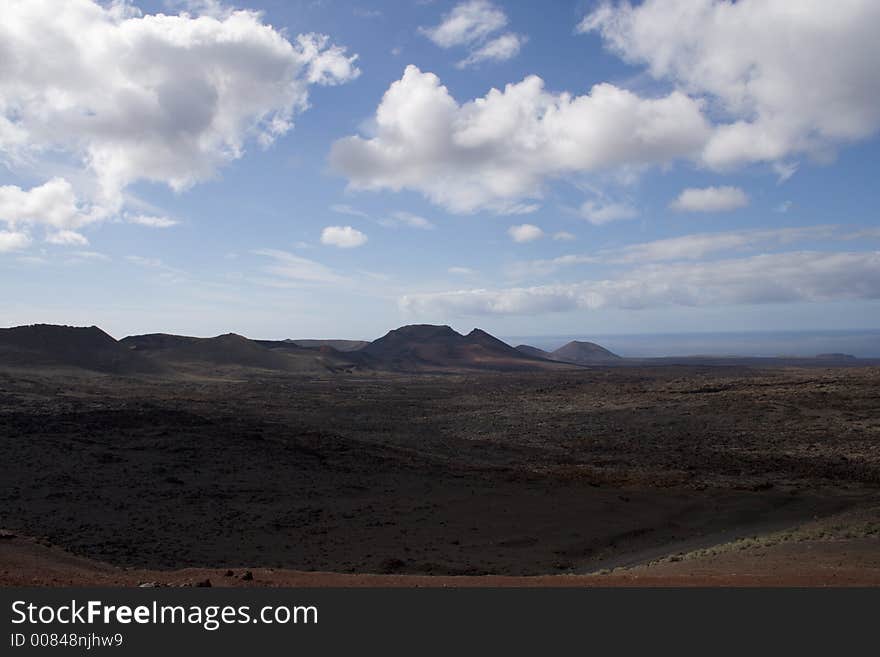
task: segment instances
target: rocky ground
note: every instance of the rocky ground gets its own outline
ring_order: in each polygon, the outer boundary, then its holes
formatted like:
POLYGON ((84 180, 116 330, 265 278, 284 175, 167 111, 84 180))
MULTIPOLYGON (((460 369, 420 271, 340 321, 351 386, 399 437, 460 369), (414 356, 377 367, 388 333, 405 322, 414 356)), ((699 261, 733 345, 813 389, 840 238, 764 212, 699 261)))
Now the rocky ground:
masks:
MULTIPOLYGON (((83 559, 95 577, 107 567, 112 581, 129 585, 163 572, 177 584, 199 576, 236 582, 244 567, 265 583, 304 577, 310 572, 371 573, 414 583, 405 576, 510 576, 600 577, 623 582, 644 576, 678 578, 699 573, 712 580, 750 572, 755 577, 779 575, 779 563, 800 564, 792 576, 809 576, 811 563, 823 563, 822 577, 837 576, 840 583, 875 582, 880 552, 876 532, 858 530, 880 499, 880 369, 759 369, 731 367, 660 367, 444 376, 344 375, 313 377, 228 370, 221 378, 134 378, 55 371, 0 371, 0 525, 20 537, 0 540, 0 569, 6 584, 30 571, 9 566, 16 560, 83 559), (742 544, 741 539, 783 535, 833 518, 854 535, 777 540, 771 544, 742 544), (793 557, 814 544, 818 561, 793 557)), ((42 579, 66 582, 63 567, 42 579)))

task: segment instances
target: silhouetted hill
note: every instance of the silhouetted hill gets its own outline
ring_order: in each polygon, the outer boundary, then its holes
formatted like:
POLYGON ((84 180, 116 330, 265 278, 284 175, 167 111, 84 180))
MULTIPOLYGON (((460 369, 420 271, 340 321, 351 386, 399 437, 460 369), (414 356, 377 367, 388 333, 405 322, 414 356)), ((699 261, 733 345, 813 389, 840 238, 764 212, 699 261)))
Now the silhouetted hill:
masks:
POLYGON ((582 365, 603 364, 613 363, 621 360, 621 357, 594 343, 582 341, 572 341, 552 352, 549 357, 554 360, 582 365))
POLYGON ((360 352, 374 359, 380 366, 404 371, 457 370, 462 369, 517 370, 544 369, 555 367, 551 364, 524 354, 480 329, 475 329, 465 336, 446 326, 424 325, 409 325, 392 331, 363 348, 360 352))
POLYGON ((237 334, 227 334, 211 338, 200 338, 162 334, 149 334, 149 335, 125 337, 121 342, 133 350, 151 357, 172 362, 203 362, 218 365, 233 365, 271 369, 286 369, 286 358, 237 334))
POLYGON ((304 348, 285 341, 255 341, 236 334, 227 334, 211 338, 201 338, 163 334, 149 334, 124 338, 121 343, 133 351, 162 363, 179 366, 237 367, 284 371, 304 371, 334 369, 348 365, 348 359, 334 357, 339 353, 334 350, 327 352, 304 348))
POLYGON ((34 325, 0 329, 0 364, 19 367, 73 367, 96 371, 121 374, 158 373, 164 371, 160 365, 133 353, 98 327, 77 327, 39 324, 34 325))
POLYGON ((549 352, 543 350, 529 345, 522 344, 515 347, 515 348, 522 353, 529 356, 534 358, 551 359, 551 356, 549 352))

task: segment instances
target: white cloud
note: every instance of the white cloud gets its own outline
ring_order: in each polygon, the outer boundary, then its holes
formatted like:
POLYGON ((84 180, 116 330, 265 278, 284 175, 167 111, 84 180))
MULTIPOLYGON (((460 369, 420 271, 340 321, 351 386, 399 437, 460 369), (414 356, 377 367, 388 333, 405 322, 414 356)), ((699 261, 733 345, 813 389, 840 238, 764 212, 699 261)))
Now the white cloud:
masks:
POLYGON ((834 253, 800 252, 771 254, 707 263, 677 263, 640 267, 617 278, 569 284, 500 289, 476 289, 404 296, 399 301, 402 310, 417 315, 431 314, 462 315, 511 314, 531 315, 550 312, 605 308, 640 309, 659 306, 694 306, 833 301, 851 299, 880 299, 880 251, 857 253, 834 253))
POLYGON ((694 234, 630 245, 614 250, 605 250, 599 253, 606 261, 618 263, 637 263, 682 260, 697 260, 710 254, 739 249, 786 245, 805 240, 828 240, 838 234, 838 227, 831 225, 760 230, 752 230, 694 234))
POLYGON ((506 267, 506 273, 511 279, 519 280, 545 276, 552 274, 563 268, 584 264, 595 264, 603 262, 602 258, 595 255, 579 254, 568 254, 549 259, 541 259, 515 262, 506 267))
POLYGON ((492 33, 506 26, 507 18, 504 12, 487 0, 470 0, 456 5, 453 10, 444 16, 442 21, 439 25, 429 28, 418 28, 421 32, 437 45, 443 48, 465 45, 484 39, 492 33))
POLYGON ((775 162, 772 166, 773 170, 777 175, 777 183, 782 184, 791 178, 796 172, 799 167, 797 162, 792 163, 784 162, 775 162))
POLYGON ((67 230, 62 230, 55 233, 52 233, 47 236, 46 241, 52 244, 58 245, 75 246, 87 246, 89 243, 87 238, 78 232, 67 230))
POLYGON ((869 239, 871 240, 876 239, 880 239, 880 227, 860 229, 842 236, 842 239, 856 240, 869 239))
POLYGON ((571 241, 576 240, 576 236, 570 232, 564 231, 560 231, 553 234, 553 239, 557 241, 571 241))
POLYGON ((637 210, 629 204, 621 203, 603 203, 588 201, 582 204, 579 209, 581 216, 594 225, 601 225, 616 221, 635 218, 638 214, 637 210))
POLYGON ((347 204, 335 204, 329 207, 334 212, 362 218, 369 218, 369 214, 347 204))
POLYGON ((361 246, 367 242, 367 236, 360 231, 350 226, 328 226, 323 229, 321 236, 321 244, 336 246, 340 248, 353 248, 361 246))
POLYGON ((546 178, 627 165, 647 165, 697 155, 710 132, 698 102, 677 91, 659 98, 646 99, 610 84, 595 85, 587 95, 554 94, 546 91, 542 79, 534 75, 501 90, 493 89, 484 97, 459 105, 436 76, 408 65, 402 78, 390 86, 378 107, 375 118, 376 135, 369 139, 353 136, 335 142, 330 153, 331 166, 348 177, 350 187, 357 190, 412 189, 454 212, 467 213, 485 209, 503 213, 524 208, 523 199, 539 199, 546 178))
POLYGON ((749 202, 747 194, 741 189, 730 186, 721 186, 723 187, 691 188, 684 189, 680 194, 670 205, 672 209, 684 212, 719 212, 735 210, 747 206, 749 202))
POLYGON ((437 45, 443 48, 466 46, 470 49, 469 55, 456 64, 457 68, 464 68, 486 62, 495 62, 506 61, 516 56, 528 39, 524 35, 508 32, 498 36, 491 36, 507 25, 508 19, 504 11, 487 0, 467 0, 456 5, 451 12, 447 13, 439 25, 429 28, 418 28, 421 32, 437 45))
POLYGON ((126 215, 126 222, 134 224, 154 228, 166 228, 174 226, 178 224, 177 221, 164 216, 142 215, 126 215))
POLYGON ((354 65, 358 55, 347 55, 344 47, 337 46, 330 44, 329 36, 312 33, 297 35, 295 49, 301 58, 307 62, 307 71, 306 78, 309 83, 327 86, 334 86, 348 82, 358 77, 361 71, 354 65))
POLYGON ((254 254, 272 259, 276 263, 263 268, 266 272, 283 279, 307 283, 336 283, 344 281, 344 278, 323 264, 283 251, 274 249, 263 249, 253 251, 254 254))
POLYGON ((762 230, 751 230, 693 234, 634 244, 612 249, 604 249, 591 254, 569 254, 550 259, 544 259, 516 262, 508 268, 508 274, 517 279, 552 274, 566 267, 587 264, 609 264, 618 265, 678 261, 695 261, 718 253, 774 248, 804 241, 857 240, 867 236, 864 231, 848 234, 841 232, 840 227, 833 225, 812 226, 762 230))
POLYGON ((466 58, 456 64, 456 68, 465 68, 483 63, 493 61, 498 62, 510 60, 517 55, 527 40, 525 36, 514 33, 506 33, 487 42, 475 50, 466 58))
POLYGON ((75 251, 72 255, 77 258, 84 260, 90 260, 109 261, 110 257, 105 254, 99 252, 89 251, 75 251))
POLYGON ((31 242, 30 238, 25 232, 5 231, 0 230, 0 253, 10 252, 27 248, 31 242))
POLYGON ((518 243, 524 243, 538 240, 544 236, 543 230, 537 226, 530 224, 523 224, 512 226, 508 229, 508 233, 513 240, 518 243))
POLYGON ((436 227, 432 222, 422 216, 407 212, 394 212, 390 218, 382 219, 379 223, 387 227, 403 226, 425 230, 431 230, 436 227))
POLYGON ((124 188, 137 180, 160 182, 180 191, 216 175, 219 167, 242 156, 249 141, 267 146, 292 128, 294 115, 307 108, 310 84, 339 84, 359 75, 353 59, 320 34, 301 35, 291 40, 264 21, 260 12, 227 10, 194 15, 143 15, 126 3, 99 4, 93 0, 30 0, 4 3, 0 34, 0 146, 10 162, 35 162, 64 155, 71 165, 86 173, 90 183, 77 187, 77 196, 103 208, 103 217, 121 210, 124 188))
MULTIPOLYGON (((654 78, 670 81, 694 96, 710 96, 723 120, 706 143, 702 159, 712 167, 723 168, 755 162, 779 162, 801 153, 825 158, 837 145, 870 137, 880 128, 880 43, 875 32, 880 20, 880 4, 873 0, 848 0, 836 3, 823 0, 741 0, 735 3, 721 0, 648 0, 634 7, 629 3, 605 4, 584 18, 578 29, 583 32, 598 32, 608 46, 630 63, 643 63, 654 78)), ((794 171, 790 168, 779 173, 782 181, 794 171)))
POLYGON ((470 276, 476 274, 477 272, 471 268, 458 266, 453 266, 448 269, 448 273, 457 275, 470 276))
POLYGON ((63 178, 53 178, 45 183, 27 190, 14 185, 0 186, 0 221, 4 222, 11 228, 41 225, 53 229, 75 229, 86 225, 96 219, 95 215, 88 212, 78 201, 71 184, 63 178))

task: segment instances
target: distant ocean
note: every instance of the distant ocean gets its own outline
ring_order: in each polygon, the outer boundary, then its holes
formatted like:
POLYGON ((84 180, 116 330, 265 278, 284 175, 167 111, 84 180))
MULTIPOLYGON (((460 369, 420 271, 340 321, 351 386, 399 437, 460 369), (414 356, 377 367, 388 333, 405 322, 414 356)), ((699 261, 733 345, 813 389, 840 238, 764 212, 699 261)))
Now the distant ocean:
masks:
POLYGON ((880 329, 875 330, 771 332, 701 333, 607 335, 599 334, 540 336, 510 336, 501 338, 512 345, 526 344, 546 350, 553 350, 572 340, 581 340, 594 342, 624 357, 650 357, 708 355, 717 356, 764 357, 793 356, 808 357, 826 353, 843 353, 862 358, 880 358, 880 329))

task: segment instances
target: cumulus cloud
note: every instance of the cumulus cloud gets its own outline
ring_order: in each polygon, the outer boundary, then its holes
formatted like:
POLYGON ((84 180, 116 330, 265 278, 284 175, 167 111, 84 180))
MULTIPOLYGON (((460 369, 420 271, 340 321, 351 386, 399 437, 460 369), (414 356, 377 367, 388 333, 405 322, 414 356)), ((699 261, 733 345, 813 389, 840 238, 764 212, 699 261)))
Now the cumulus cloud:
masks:
POLYGON ((359 76, 360 72, 354 63, 358 55, 346 55, 346 48, 330 44, 329 36, 311 33, 298 35, 296 41, 295 50, 300 58, 306 61, 306 80, 311 84, 316 84, 326 86, 335 86, 352 80, 359 76))
MULTIPOLYGON (((0 147, 9 163, 40 161, 42 157, 63 155, 92 179, 91 189, 77 189, 78 195, 103 208, 103 216, 119 211, 124 201, 122 191, 137 179, 163 183, 179 191, 214 176, 222 165, 241 157, 250 141, 267 146, 292 128, 294 116, 308 107, 309 86, 339 84, 359 75, 354 59, 322 35, 302 34, 291 40, 263 21, 259 12, 226 10, 198 15, 144 15, 126 3, 98 3, 92 0, 5 2, 0 33, 0 147)), ((78 223, 71 208, 75 196, 56 179, 46 184, 67 197, 60 223, 78 223)))
POLYGON ((331 166, 349 178, 349 185, 354 190, 413 189, 455 213, 468 213, 484 209, 502 213, 534 208, 522 199, 540 199, 545 178, 624 165, 649 165, 698 154, 710 131, 699 102, 677 91, 658 98, 645 98, 610 84, 598 84, 583 96, 546 92, 542 79, 534 75, 461 105, 455 101, 437 76, 408 65, 401 79, 389 86, 375 115, 376 135, 370 138, 352 136, 334 142, 330 157, 331 166))
MULTIPOLYGON (((880 22, 880 4, 872 0, 847 0, 842 2, 771 0, 646 0, 635 7, 628 2, 606 3, 585 17, 578 27, 581 32, 598 32, 610 49, 632 64, 644 64, 652 77, 673 82, 691 95, 711 97, 721 121, 704 147, 702 159, 712 167, 723 168, 754 162, 779 162, 802 153, 822 157, 839 145, 874 135, 880 126, 880 79, 880 41, 876 37, 876 27, 880 22)), ((795 172, 789 163, 780 172, 781 180, 795 172)))
POLYGON ((553 234, 553 239, 557 241, 571 241, 576 240, 576 236, 570 232, 564 231, 560 231, 553 234))
POLYGON ((638 268, 619 277, 571 284, 499 289, 476 289, 404 296, 398 301, 402 310, 415 314, 480 315, 492 314, 529 315, 551 312, 604 308, 641 309, 660 306, 696 306, 830 301, 850 299, 880 300, 880 251, 858 253, 796 252, 764 255, 705 263, 683 263, 650 265, 638 268))
POLYGON ((749 202, 747 194, 741 189, 730 186, 721 186, 723 187, 691 188, 684 189, 680 194, 670 205, 672 209, 683 212, 719 212, 735 210, 747 206, 749 202))
POLYGON ((6 231, 0 230, 0 253, 10 252, 26 248, 30 245, 31 241, 30 237, 24 232, 6 231))
POLYGON ((524 243, 534 241, 540 239, 544 236, 544 232, 540 227, 530 224, 512 225, 508 230, 509 237, 518 243, 524 243))
POLYGON ((323 229, 321 236, 321 243, 327 245, 335 246, 341 248, 355 248, 361 246, 366 243, 368 239, 366 235, 360 231, 350 226, 328 226, 323 229))
POLYGON ((580 215, 594 225, 601 225, 621 220, 631 219, 638 216, 638 211, 630 205, 625 203, 603 203, 591 201, 586 201, 579 207, 580 215))
POLYGON ((107 215, 100 209, 88 206, 77 199, 72 186, 66 179, 54 178, 43 184, 27 189, 14 185, 0 186, 0 224, 5 223, 9 230, 7 234, 19 236, 13 241, 17 244, 30 244, 32 231, 38 227, 44 229, 46 242, 58 245, 86 245, 89 241, 76 230, 101 219, 107 215))
POLYGON ((95 215, 87 210, 78 200, 70 183, 62 178, 54 178, 45 183, 27 190, 15 185, 0 186, 0 220, 6 223, 10 228, 35 226, 40 225, 54 229, 71 229, 83 227, 95 220, 95 215))

